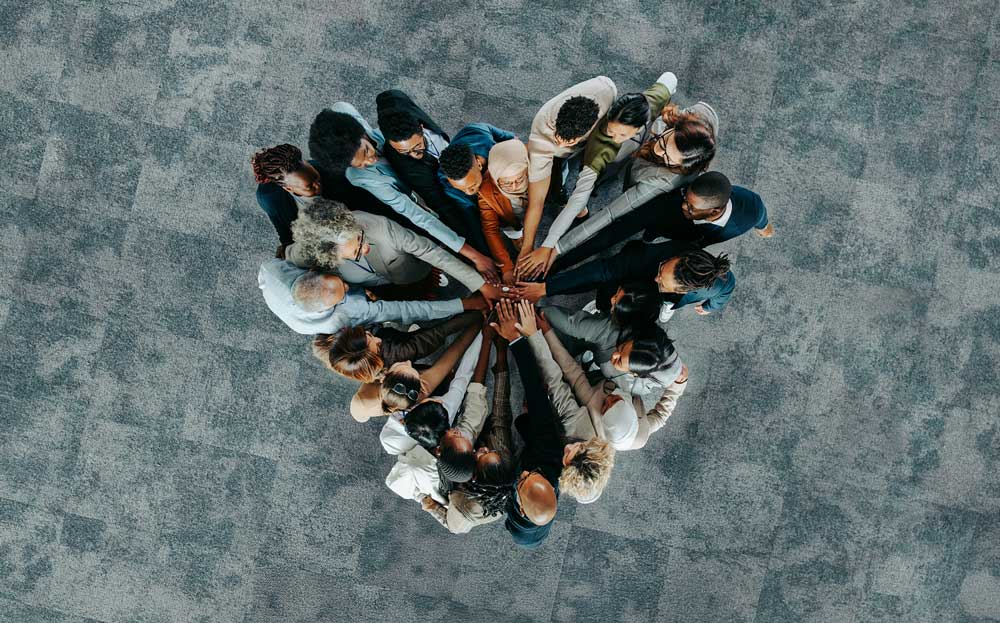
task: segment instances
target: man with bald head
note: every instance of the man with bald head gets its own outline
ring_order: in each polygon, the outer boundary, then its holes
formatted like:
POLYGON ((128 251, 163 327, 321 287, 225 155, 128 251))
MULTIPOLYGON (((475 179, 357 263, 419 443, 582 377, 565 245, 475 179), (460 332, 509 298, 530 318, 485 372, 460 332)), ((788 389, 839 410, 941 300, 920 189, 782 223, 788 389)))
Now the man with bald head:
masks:
POLYGON ((515 493, 508 502, 505 528, 510 532, 515 543, 526 548, 536 548, 547 537, 558 508, 558 484, 563 465, 563 457, 566 444, 563 426, 546 393, 538 366, 529 344, 522 338, 516 327, 516 316, 510 301, 504 299, 498 306, 498 321, 494 326, 501 335, 510 342, 510 349, 515 358, 524 388, 527 411, 513 422, 525 444, 517 460, 518 467, 515 493))
POLYGON ((262 264, 258 276, 258 283, 268 307, 295 332, 307 335, 322 333, 331 334, 350 326, 366 326, 391 321, 405 325, 450 317, 470 309, 486 309, 486 301, 478 294, 467 298, 442 301, 372 301, 363 288, 348 285, 337 275, 301 269, 291 262, 279 259, 273 259, 262 264))

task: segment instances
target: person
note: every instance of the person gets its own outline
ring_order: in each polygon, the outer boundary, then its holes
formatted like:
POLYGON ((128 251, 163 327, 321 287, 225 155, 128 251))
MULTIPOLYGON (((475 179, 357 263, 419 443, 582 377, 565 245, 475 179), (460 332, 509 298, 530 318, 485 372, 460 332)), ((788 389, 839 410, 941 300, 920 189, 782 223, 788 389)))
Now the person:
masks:
MULTIPOLYGON (((627 180, 625 192, 571 231, 560 237, 546 266, 557 269, 568 267, 626 238, 623 232, 613 229, 599 240, 585 246, 584 244, 617 221, 639 209, 644 209, 646 203, 652 198, 688 184, 707 169, 715 155, 719 121, 717 113, 707 104, 701 102, 682 111, 672 104, 666 106, 661 116, 651 127, 652 136, 635 153, 627 180)), ((533 273, 525 273, 525 278, 541 274, 545 270, 537 270, 533 273)))
POLYGON ((515 139, 515 134, 484 123, 473 123, 462 128, 441 154, 438 174, 445 188, 445 192, 460 209, 460 214, 466 222, 465 231, 476 233, 468 236, 475 246, 485 252, 489 250, 482 232, 476 198, 482 184, 487 165, 490 149, 500 142, 515 139))
POLYGON ((507 240, 516 249, 520 248, 523 232, 523 217, 527 202, 529 156, 526 146, 518 138, 496 143, 490 150, 487 159, 487 169, 478 190, 478 204, 482 231, 491 254, 499 265, 503 283, 510 285, 515 282, 514 264, 507 248, 507 240))
POLYGON ((408 95, 401 90, 391 89, 378 94, 376 98, 376 109, 378 125, 386 141, 383 153, 386 159, 400 179, 422 199, 426 205, 434 207, 443 221, 458 232, 462 221, 453 217, 453 207, 438 176, 439 156, 451 140, 448 134, 408 95))
MULTIPOLYGON (((345 102, 337 102, 332 108, 321 111, 310 126, 309 149, 322 164, 334 170, 345 170, 347 179, 353 184, 364 188, 447 248, 471 261, 488 282, 497 282, 499 278, 494 261, 474 248, 461 236, 430 212, 413 201, 410 187, 400 179, 382 154, 385 141, 382 133, 371 127, 354 107, 345 102)), ((430 206, 436 209, 448 209, 441 206, 430 206)))
POLYGON ((536 235, 546 198, 550 193, 561 194, 562 173, 553 176, 554 159, 559 159, 561 169, 563 160, 580 152, 599 119, 607 113, 617 96, 617 88, 611 78, 599 76, 568 88, 544 104, 533 119, 527 147, 530 155, 528 203, 524 219, 524 238, 519 257, 519 262, 533 252, 536 235))
POLYGON ((494 389, 492 408, 479 439, 475 452, 475 469, 471 480, 454 488, 448 493, 446 506, 429 497, 423 500, 423 508, 453 534, 467 533, 474 527, 498 520, 503 516, 508 501, 512 495, 515 478, 511 461, 511 428, 513 416, 510 406, 510 384, 505 340, 496 334, 494 340, 496 351, 496 363, 493 369, 494 389))
MULTIPOLYGON (((592 312, 587 310, 572 311, 558 305, 548 305, 544 307, 546 317, 569 352, 579 355, 588 350, 592 354, 593 362, 598 365, 602 374, 625 391, 631 392, 636 382, 634 374, 629 374, 630 370, 620 370, 612 361, 623 348, 630 348, 639 334, 648 333, 656 322, 662 301, 661 296, 652 282, 631 282, 619 286, 615 283, 613 293, 605 299, 603 291, 599 289, 596 305, 597 309, 592 312)), ((656 372, 658 378, 667 384, 679 375, 683 364, 677 356, 671 356, 664 369, 656 372)))
POLYGON ((547 276, 543 282, 518 282, 517 295, 533 302, 544 296, 584 292, 602 285, 611 287, 632 280, 655 283, 661 295, 662 303, 658 321, 666 323, 676 310, 691 305, 700 316, 720 311, 727 304, 736 286, 736 280, 726 255, 714 256, 688 242, 670 241, 653 245, 631 240, 616 256, 594 260, 570 270, 547 276))
POLYGON ((425 398, 400 418, 389 417, 380 436, 384 447, 397 458, 386 479, 386 485, 400 496, 422 502, 429 497, 440 504, 447 504, 447 493, 452 483, 466 482, 471 479, 476 461, 472 445, 485 423, 486 405, 484 380, 491 347, 490 340, 479 335, 464 355, 447 393, 441 398, 425 398), (458 410, 464 403, 464 413, 458 418, 458 410))
POLYGON ((267 215, 279 237, 279 246, 275 257, 283 257, 284 248, 293 242, 291 226, 298 216, 299 209, 319 197, 341 200, 352 209, 381 214, 389 209, 366 190, 350 184, 342 174, 336 175, 320 167, 315 160, 304 161, 300 148, 288 143, 258 150, 251 158, 251 165, 257 185, 256 196, 259 205, 267 215))
POLYGON ((665 72, 657 78, 656 82, 642 93, 628 93, 618 97, 587 139, 582 160, 582 167, 574 189, 566 205, 552 223, 542 244, 522 260, 522 271, 527 275, 534 275, 536 266, 543 266, 547 269, 552 250, 561 237, 566 234, 576 219, 585 217, 588 213, 588 205, 592 192, 600 183, 616 174, 621 164, 625 163, 648 138, 652 124, 661 114, 677 87, 677 77, 671 72, 665 72))
POLYGON ((392 301, 372 300, 362 288, 350 286, 337 275, 299 268, 289 261, 276 258, 263 262, 258 273, 258 283, 268 308, 296 333, 310 335, 321 333, 330 334, 350 326, 366 326, 391 321, 404 325, 447 318, 468 310, 483 310, 487 308, 486 301, 480 295, 440 301, 392 301))
POLYGON ((762 238, 771 238, 774 234, 774 227, 769 221, 766 207, 758 194, 746 188, 732 185, 727 176, 718 171, 710 171, 696 178, 689 186, 655 198, 641 210, 635 211, 646 219, 644 239, 651 240, 661 237, 676 240, 687 240, 704 247, 721 243, 737 237, 752 229, 762 238), (678 213, 687 221, 680 227, 671 227, 666 224, 678 221, 678 213), (671 215, 658 218, 653 215, 671 215))
MULTIPOLYGON (((551 325, 547 326, 546 314, 540 313, 538 318, 550 355, 562 372, 563 379, 572 389, 578 404, 587 406, 587 417, 579 410, 575 412, 575 419, 566 423, 567 429, 584 438, 594 433, 608 440, 615 450, 622 451, 639 449, 645 446, 651 435, 663 427, 675 409, 678 401, 687 386, 688 370, 685 365, 678 376, 661 388, 652 408, 646 411, 643 402, 644 394, 636 394, 621 388, 610 393, 611 387, 608 381, 592 386, 583 369, 566 349, 551 325), (606 402, 620 396, 631 405, 632 409, 613 412, 606 402)), ((548 382, 550 387, 556 383, 552 380, 548 382)), ((536 349, 536 357, 541 352, 536 349)))
POLYGON ((316 334, 311 344, 311 352, 329 370, 347 378, 365 383, 374 383, 380 380, 387 369, 398 362, 419 360, 443 348, 445 338, 474 324, 483 317, 479 312, 471 311, 453 317, 435 326, 408 332, 385 326, 378 327, 370 330, 363 326, 348 327, 335 334, 316 334))
MULTIPOLYGON (((286 257, 300 267, 336 270, 347 283, 371 287, 390 284, 405 285, 426 282, 434 267, 455 278, 471 291, 478 291, 490 301, 498 299, 501 293, 497 286, 488 283, 472 268, 431 241, 380 216, 363 213, 353 213, 337 202, 321 199, 308 206, 292 227, 296 243, 286 248, 286 257)), ((416 288, 409 298, 425 298, 433 293, 433 289, 416 288)), ((432 288, 440 284, 435 278, 432 288)))
POLYGON ((613 468, 616 447, 630 448, 638 430, 638 422, 636 412, 629 397, 619 390, 604 392, 591 392, 584 401, 578 401, 570 385, 564 382, 561 369, 553 359, 546 340, 538 329, 533 306, 525 300, 517 304, 520 321, 517 326, 519 333, 526 338, 541 372, 541 378, 552 404, 559 416, 569 438, 578 440, 566 445, 564 450, 563 467, 560 477, 560 489, 582 503, 592 503, 598 499, 606 486, 613 468))
POLYGON ((429 366, 414 363, 410 360, 397 361, 387 368, 384 373, 371 382, 362 384, 352 398, 350 405, 350 414, 357 422, 364 422, 374 417, 396 414, 396 419, 401 419, 402 415, 416 404, 434 393, 453 370, 476 337, 481 327, 480 322, 465 328, 456 340, 446 348, 434 363, 429 366))

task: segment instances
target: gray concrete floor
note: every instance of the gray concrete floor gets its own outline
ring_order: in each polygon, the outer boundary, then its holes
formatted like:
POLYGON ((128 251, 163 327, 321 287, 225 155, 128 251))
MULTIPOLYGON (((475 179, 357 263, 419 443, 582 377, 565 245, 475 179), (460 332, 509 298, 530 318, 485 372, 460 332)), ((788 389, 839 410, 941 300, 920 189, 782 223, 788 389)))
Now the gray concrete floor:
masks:
POLYGON ((0 4, 0 234, 4 266, 0 281, 0 620, 6 623, 341 621, 983 622, 1000 620, 1000 470, 998 148, 998 2, 596 2, 291 2, 6 0, 0 4), (625 91, 642 89, 665 69, 680 76, 679 102, 709 101, 722 115, 717 169, 763 195, 778 233, 771 241, 749 235, 727 246, 741 284, 727 310, 711 318, 678 313, 670 327, 691 370, 691 386, 670 423, 643 452, 621 455, 605 496, 591 507, 564 503, 550 540, 538 552, 519 551, 499 525, 454 538, 381 483, 392 462, 376 442, 378 424, 356 425, 346 413, 352 386, 323 371, 298 337, 267 312, 255 285, 255 271, 277 242, 255 201, 247 158, 259 146, 289 141, 305 147, 307 126, 318 109, 344 98, 373 118, 375 93, 392 86, 407 90, 452 131, 465 122, 486 121, 525 135, 539 103, 576 81, 606 73, 625 91))

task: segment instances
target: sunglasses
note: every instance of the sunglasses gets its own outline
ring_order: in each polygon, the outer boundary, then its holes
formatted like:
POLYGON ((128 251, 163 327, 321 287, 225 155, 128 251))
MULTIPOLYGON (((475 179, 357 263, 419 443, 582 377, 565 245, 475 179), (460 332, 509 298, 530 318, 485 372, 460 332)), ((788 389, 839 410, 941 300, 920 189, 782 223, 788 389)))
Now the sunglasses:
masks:
POLYGON ((408 390, 405 385, 401 383, 398 383, 389 388, 391 392, 397 394, 402 395, 408 398, 412 401, 416 401, 419 397, 419 393, 417 390, 411 389, 408 390))

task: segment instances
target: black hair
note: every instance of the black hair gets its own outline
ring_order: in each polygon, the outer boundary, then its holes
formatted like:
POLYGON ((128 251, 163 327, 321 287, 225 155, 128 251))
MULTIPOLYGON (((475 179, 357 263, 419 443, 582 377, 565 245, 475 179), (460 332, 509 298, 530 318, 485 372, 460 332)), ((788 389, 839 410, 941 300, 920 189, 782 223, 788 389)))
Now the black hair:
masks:
POLYGON ((475 164, 474 154, 469 146, 465 144, 451 144, 440 153, 439 162, 440 169, 445 176, 450 179, 457 180, 464 178, 469 172, 475 164))
POLYGON ((459 452, 451 445, 446 443, 440 445, 440 452, 438 456, 438 465, 441 473, 452 483, 460 483, 469 481, 473 475, 475 467, 475 455, 473 451, 459 452))
POLYGON ((680 284, 691 290, 696 290, 709 287, 719 278, 729 272, 731 264, 727 255, 723 254, 716 257, 703 250, 696 250, 682 255, 674 269, 674 279, 680 284))
POLYGON ((662 298, 654 284, 644 282, 628 282, 621 286, 624 291, 623 295, 611 310, 611 318, 615 325, 620 329, 619 342, 627 340, 637 331, 655 323, 662 302, 662 298))
POLYGON ((561 106, 557 114, 555 125, 555 134, 560 138, 566 140, 572 140, 583 136, 588 133, 598 119, 600 110, 597 102, 590 98, 582 96, 575 96, 566 100, 561 106))
POLYGON ((351 115, 325 109, 316 116, 309 130, 309 148, 311 155, 325 167, 334 172, 341 172, 350 167, 350 163, 357 151, 363 138, 366 134, 363 126, 351 115))
POLYGON ((487 464, 483 469, 477 471, 475 480, 465 483, 462 487, 468 497, 481 505, 484 517, 493 517, 504 513, 509 499, 513 496, 516 479, 513 466, 508 460, 501 459, 501 461, 487 464))
POLYGON ((401 111, 392 111, 379 116, 379 127, 387 141, 399 141, 407 139, 411 137, 415 134, 421 134, 423 129, 418 119, 411 114, 401 111))
POLYGON ((716 171, 711 171, 703 174, 694 179, 688 187, 688 192, 692 193, 705 201, 713 208, 719 208, 725 205, 731 196, 732 185, 727 176, 720 172, 716 171))
POLYGON ((643 128, 649 119, 649 105, 645 96, 641 93, 628 93, 617 98, 608 111, 607 116, 607 120, 617 122, 630 127, 643 128))
POLYGON ((283 181, 285 176, 304 167, 301 150, 296 146, 289 144, 283 144, 259 150, 251 157, 251 164, 255 179, 258 184, 283 181))
POLYGON ((632 341, 633 345, 628 358, 628 365, 629 371, 641 377, 647 376, 652 373, 667 367, 675 354, 675 349, 672 341, 663 329, 655 324, 638 332, 632 341))
POLYGON ((432 451, 438 447, 444 434, 449 428, 448 414, 441 402, 433 401, 426 401, 419 404, 406 414, 404 421, 404 426, 408 435, 424 448, 432 451))

